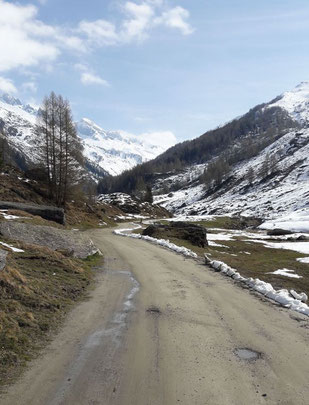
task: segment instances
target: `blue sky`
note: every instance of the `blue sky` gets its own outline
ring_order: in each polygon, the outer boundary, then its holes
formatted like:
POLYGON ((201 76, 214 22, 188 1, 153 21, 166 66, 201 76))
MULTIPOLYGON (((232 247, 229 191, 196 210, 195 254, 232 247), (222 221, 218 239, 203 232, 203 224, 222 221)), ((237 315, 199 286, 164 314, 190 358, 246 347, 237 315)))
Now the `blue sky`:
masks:
POLYGON ((245 112, 256 104, 268 101, 284 91, 292 88, 301 81, 309 79, 309 0, 262 0, 257 1, 231 0, 33 0, 8 1, 0 0, 0 90, 12 92, 23 100, 39 104, 43 96, 53 90, 69 98, 76 120, 87 116, 105 129, 120 129, 157 143, 169 145, 175 142, 193 138, 245 112))

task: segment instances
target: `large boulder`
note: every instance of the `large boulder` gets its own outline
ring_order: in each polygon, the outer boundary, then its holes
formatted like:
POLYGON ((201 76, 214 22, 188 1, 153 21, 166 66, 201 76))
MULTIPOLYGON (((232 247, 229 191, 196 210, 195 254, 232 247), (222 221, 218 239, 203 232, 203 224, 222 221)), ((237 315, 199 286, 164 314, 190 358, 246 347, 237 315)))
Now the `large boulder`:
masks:
POLYGON ((51 206, 47 206, 34 204, 29 204, 13 202, 4 201, 0 201, 0 210, 10 209, 24 211, 34 215, 40 216, 45 219, 53 221, 61 224, 65 224, 65 214, 63 209, 51 206))
POLYGON ((184 222, 172 222, 167 225, 156 224, 148 226, 143 232, 143 235, 148 236, 159 238, 166 238, 164 239, 173 238, 187 240, 196 246, 204 248, 208 245, 207 238, 207 233, 205 228, 201 226, 184 222))
POLYGON ((276 228, 274 229, 268 230, 267 233, 268 236, 280 236, 289 235, 293 233, 293 232, 289 230, 279 229, 281 228, 276 228))

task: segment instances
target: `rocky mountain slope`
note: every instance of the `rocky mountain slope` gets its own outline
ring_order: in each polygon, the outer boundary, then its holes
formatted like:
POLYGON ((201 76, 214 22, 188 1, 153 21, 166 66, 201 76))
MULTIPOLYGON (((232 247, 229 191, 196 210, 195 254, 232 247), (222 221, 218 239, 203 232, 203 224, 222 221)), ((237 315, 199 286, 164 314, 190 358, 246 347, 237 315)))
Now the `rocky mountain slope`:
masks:
POLYGON ((141 163, 145 162, 154 158, 163 152, 164 148, 142 142, 135 137, 116 131, 106 131, 87 118, 85 118, 76 124, 78 132, 83 141, 84 149, 84 154, 88 161, 94 168, 96 167, 111 175, 117 175, 141 163))
MULTIPOLYGON (((201 179, 201 175, 208 166, 212 160, 203 164, 188 166, 180 172, 164 178, 157 182, 153 189, 156 193, 155 202, 179 214, 193 215, 210 214, 235 214, 248 216, 252 215, 270 218, 282 216, 297 212, 303 214, 309 213, 309 131, 308 127, 309 111, 309 82, 303 82, 294 89, 278 97, 273 101, 265 105, 256 112, 260 114, 266 111, 278 111, 289 116, 289 125, 278 130, 276 135, 269 144, 255 155, 246 159, 238 161, 231 165, 229 172, 223 176, 222 181, 205 184, 201 179)), ((246 137, 250 144, 262 135, 255 132, 249 132, 246 137)), ((238 146, 237 142, 232 145, 235 150, 238 146)), ((223 150, 221 157, 227 156, 223 150)), ((244 147, 243 152, 245 156, 247 151, 244 147)))
MULTIPOLYGON (((123 171, 131 168, 138 164, 154 158, 165 150, 163 148, 142 142, 138 138, 115 131, 105 131, 93 122, 85 118, 76 124, 77 129, 83 143, 87 169, 97 177, 107 174, 115 175, 119 174, 123 171)), ((4 131, 7 135, 12 158, 18 165, 23 170, 37 162, 37 152, 33 132, 36 122, 36 118, 38 110, 29 105, 25 105, 18 99, 4 93, 0 98, 0 131, 4 131)))

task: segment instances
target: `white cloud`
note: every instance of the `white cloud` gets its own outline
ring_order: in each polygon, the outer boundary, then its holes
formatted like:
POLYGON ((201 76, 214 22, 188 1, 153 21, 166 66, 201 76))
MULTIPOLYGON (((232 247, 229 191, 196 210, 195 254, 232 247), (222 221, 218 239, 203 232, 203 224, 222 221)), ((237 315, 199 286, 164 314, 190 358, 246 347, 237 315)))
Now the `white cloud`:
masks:
POLYGON ((138 135, 130 133, 126 131, 120 130, 116 131, 118 132, 125 137, 130 137, 152 145, 158 146, 166 149, 174 145, 178 142, 176 137, 174 133, 171 131, 149 131, 138 135))
POLYGON ((123 23, 121 35, 123 41, 129 41, 135 38, 139 40, 147 38, 147 33, 152 23, 153 18, 155 14, 154 9, 151 5, 145 3, 137 4, 129 1, 124 4, 124 10, 128 17, 123 23))
POLYGON ((162 13, 162 15, 155 20, 155 23, 160 24, 162 24, 168 27, 173 28, 180 30, 183 35, 187 35, 191 34, 195 31, 194 30, 187 21, 187 20, 190 16, 190 14, 187 10, 183 8, 178 6, 162 13))
POLYGON ((27 81, 29 82, 26 82, 22 84, 22 88, 24 91, 28 91, 34 93, 38 92, 37 91, 37 85, 36 83, 32 81, 27 81))
POLYGON ((110 45, 114 44, 118 42, 118 34, 116 33, 116 29, 115 25, 103 19, 100 19, 92 22, 86 21, 81 21, 79 24, 79 32, 87 36, 89 41, 99 46, 106 45, 110 45))
POLYGON ((2 77, 0 77, 0 91, 5 92, 3 93, 16 94, 17 92, 17 90, 12 80, 2 77))
POLYGON ((99 76, 95 74, 88 72, 83 72, 81 75, 81 82, 85 85, 93 85, 95 84, 105 86, 109 86, 109 83, 105 80, 99 76))
POLYGON ((93 72, 87 65, 78 63, 78 64, 73 65, 75 69, 81 72, 81 76, 80 77, 82 84, 87 85, 95 85, 93 84, 101 85, 107 87, 111 86, 110 85, 106 80, 102 78, 98 75, 93 72))
POLYGON ((42 40, 39 31, 43 32, 51 28, 40 22, 36 21, 37 9, 33 6, 22 6, 13 4, 0 0, 0 52, 1 56, 0 61, 0 71, 7 71, 14 68, 31 66, 48 61, 55 60, 59 53, 59 51, 55 45, 49 41, 42 40))
MULTIPOLYGON (((152 30, 159 26, 164 26, 178 30, 185 35, 190 34, 193 30, 187 21, 190 12, 181 7, 169 8, 164 0, 143 0, 138 3, 134 1, 122 1, 121 12, 125 14, 119 20, 117 24, 103 19, 92 21, 82 21, 75 27, 65 27, 48 25, 38 19, 38 7, 31 5, 23 5, 19 3, 13 3, 6 0, 0 0, 0 72, 8 72, 17 68, 21 71, 37 66, 46 71, 52 70, 54 63, 63 52, 85 53, 99 47, 110 45, 119 45, 143 40, 147 38, 152 30)), ((107 86, 108 82, 88 69, 81 73, 81 80, 83 84, 98 84, 107 86)), ((15 85, 7 79, 2 79, 2 85, 14 91, 15 85)), ((45 0, 36 0, 43 4, 45 0)))
POLYGON ((147 39, 151 31, 155 28, 161 26, 165 26, 169 28, 178 30, 184 35, 192 34, 194 30, 187 21, 190 16, 189 12, 182 7, 167 8, 163 0, 145 0, 140 3, 129 1, 124 2, 120 9, 125 15, 125 19, 120 23, 118 29, 114 23, 101 19, 94 21, 81 21, 78 28, 79 33, 86 36, 90 44, 99 46, 106 45, 112 45, 129 43, 135 41, 139 41, 147 39))
POLYGON ((177 139, 175 135, 172 131, 156 131, 152 132, 147 132, 142 134, 137 137, 141 139, 146 142, 154 145, 161 146, 165 148, 169 148, 177 143, 177 139))

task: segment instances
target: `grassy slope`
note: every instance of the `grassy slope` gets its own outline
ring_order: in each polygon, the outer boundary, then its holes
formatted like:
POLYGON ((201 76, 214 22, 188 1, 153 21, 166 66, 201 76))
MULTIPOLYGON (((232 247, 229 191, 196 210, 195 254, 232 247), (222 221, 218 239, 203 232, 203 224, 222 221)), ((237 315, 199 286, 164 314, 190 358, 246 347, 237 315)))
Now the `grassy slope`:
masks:
POLYGON ((84 261, 65 257, 60 253, 36 246, 17 244, 24 249, 25 253, 10 253, 7 267, 0 274, 0 380, 2 385, 12 382, 30 359, 34 357, 61 323, 65 315, 74 303, 85 297, 93 276, 91 267, 102 258, 95 256, 84 261))

